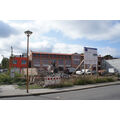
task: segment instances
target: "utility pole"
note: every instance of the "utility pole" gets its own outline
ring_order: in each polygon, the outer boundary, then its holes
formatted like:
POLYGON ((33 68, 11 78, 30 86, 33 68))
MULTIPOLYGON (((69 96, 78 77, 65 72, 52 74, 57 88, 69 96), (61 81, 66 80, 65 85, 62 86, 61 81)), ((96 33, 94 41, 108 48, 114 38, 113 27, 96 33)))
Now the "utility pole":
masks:
POLYGON ((13 47, 11 45, 11 57, 13 57, 13 47))

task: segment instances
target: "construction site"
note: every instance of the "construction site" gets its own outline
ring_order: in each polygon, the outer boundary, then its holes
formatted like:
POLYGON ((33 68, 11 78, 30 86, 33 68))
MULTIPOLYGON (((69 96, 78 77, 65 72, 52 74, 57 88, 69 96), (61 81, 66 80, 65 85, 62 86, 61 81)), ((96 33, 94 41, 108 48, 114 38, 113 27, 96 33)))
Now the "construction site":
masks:
POLYGON ((84 50, 84 52, 80 54, 78 53, 71 54, 55 53, 35 52, 31 51, 30 50, 28 66, 27 63, 27 54, 17 55, 11 55, 9 65, 11 73, 11 77, 14 77, 14 75, 16 72, 20 74, 26 78, 27 74, 27 69, 28 67, 29 84, 36 84, 44 87, 53 85, 57 85, 61 83, 62 80, 66 79, 68 80, 75 77, 80 76, 102 76, 106 74, 118 74, 120 71, 119 67, 120 59, 106 60, 104 58, 97 54, 97 49, 95 48, 91 48, 85 47, 84 50))

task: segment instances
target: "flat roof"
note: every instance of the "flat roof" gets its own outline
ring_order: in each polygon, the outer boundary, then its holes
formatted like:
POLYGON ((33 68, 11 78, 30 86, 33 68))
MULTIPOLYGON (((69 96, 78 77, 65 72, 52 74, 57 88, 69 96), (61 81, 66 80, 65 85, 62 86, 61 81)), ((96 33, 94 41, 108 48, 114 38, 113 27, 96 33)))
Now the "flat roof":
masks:
POLYGON ((73 55, 71 54, 59 53, 54 53, 42 52, 34 52, 32 51, 33 54, 43 54, 56 55, 73 55))

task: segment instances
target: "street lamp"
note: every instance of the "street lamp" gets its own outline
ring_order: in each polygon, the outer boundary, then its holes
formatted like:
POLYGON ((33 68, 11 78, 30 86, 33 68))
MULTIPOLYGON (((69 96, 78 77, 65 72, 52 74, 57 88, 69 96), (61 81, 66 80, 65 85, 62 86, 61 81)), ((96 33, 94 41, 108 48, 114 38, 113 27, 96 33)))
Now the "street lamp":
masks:
POLYGON ((29 61, 29 55, 28 57, 29 51, 29 38, 32 33, 32 32, 28 30, 24 32, 27 36, 27 80, 26 84, 27 92, 28 94, 28 90, 29 78, 28 73, 29 61))

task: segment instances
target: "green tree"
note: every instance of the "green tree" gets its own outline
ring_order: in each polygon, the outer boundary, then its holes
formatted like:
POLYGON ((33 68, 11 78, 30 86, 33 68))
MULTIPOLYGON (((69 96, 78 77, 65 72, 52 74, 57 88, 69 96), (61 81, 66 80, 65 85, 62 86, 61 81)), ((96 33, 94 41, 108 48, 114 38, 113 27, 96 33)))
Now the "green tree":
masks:
POLYGON ((9 59, 7 58, 3 58, 1 64, 2 64, 2 68, 9 68, 9 59))
POLYGON ((109 55, 105 55, 103 58, 107 60, 109 59, 113 59, 113 56, 109 55))

